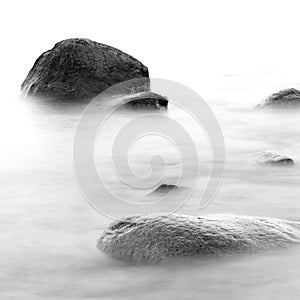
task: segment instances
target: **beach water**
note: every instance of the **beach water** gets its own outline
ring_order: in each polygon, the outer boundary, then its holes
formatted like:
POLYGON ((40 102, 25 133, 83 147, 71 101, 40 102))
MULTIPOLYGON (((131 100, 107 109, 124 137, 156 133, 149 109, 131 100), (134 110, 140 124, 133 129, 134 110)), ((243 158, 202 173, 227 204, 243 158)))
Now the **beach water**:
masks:
MULTIPOLYGON (((6 96, 2 104, 0 123, 2 143, 0 155, 1 173, 0 234, 0 265, 1 299, 203 299, 300 299, 300 247, 294 246, 290 248, 233 257, 163 263, 153 266, 132 264, 112 259, 96 249, 97 239, 112 220, 99 213, 86 201, 77 184, 73 166, 73 141, 76 128, 84 107, 63 105, 57 106, 18 99, 11 99, 6 96)), ((226 146, 226 169, 222 186, 213 202, 204 210, 198 210, 199 199, 191 198, 177 213, 200 215, 210 213, 228 213, 277 217, 300 221, 300 140, 299 136, 300 120, 300 110, 283 111, 254 109, 255 105, 271 94, 281 89, 292 87, 299 88, 299 76, 285 72, 268 72, 252 74, 235 74, 212 79, 202 83, 198 92, 212 108, 222 128, 226 146), (293 158, 296 164, 292 167, 257 166, 253 154, 265 150, 273 150, 293 158)), ((126 185, 115 176, 111 163, 111 144, 118 129, 139 112, 121 111, 113 115, 96 144, 95 159, 99 173, 110 191, 122 198, 141 203, 154 188, 138 189, 126 185)), ((172 184, 180 169, 180 156, 172 145, 160 137, 150 136, 138 141, 132 151, 130 158, 131 165, 137 174, 147 174, 150 156, 163 155, 167 165, 165 182, 172 184)), ((200 185, 197 189, 202 189, 207 181, 211 154, 204 134, 178 107, 170 105, 168 111, 158 113, 165 114, 186 126, 200 153, 200 185)), ((114 206, 109 209, 117 217, 127 215, 126 209, 114 206)), ((171 204, 163 201, 156 206, 166 211, 171 204)), ((191 180, 188 175, 182 181, 183 186, 189 187, 191 180)), ((195 168, 194 161, 187 158, 189 169, 195 168)))

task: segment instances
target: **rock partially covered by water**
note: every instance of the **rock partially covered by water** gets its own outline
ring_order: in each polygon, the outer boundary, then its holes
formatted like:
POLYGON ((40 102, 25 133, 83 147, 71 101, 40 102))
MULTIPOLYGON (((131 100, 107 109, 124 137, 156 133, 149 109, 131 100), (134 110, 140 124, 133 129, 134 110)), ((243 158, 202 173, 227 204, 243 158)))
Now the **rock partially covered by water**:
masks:
POLYGON ((152 108, 154 109, 167 108, 168 104, 168 99, 156 93, 150 92, 143 92, 141 93, 134 94, 124 97, 124 100, 123 98, 124 103, 123 107, 130 108, 152 108))
POLYGON ((180 189, 177 185, 169 184, 161 184, 160 186, 156 188, 153 192, 150 193, 153 194, 157 194, 155 193, 162 194, 166 194, 172 191, 180 190, 180 189))
MULTIPOLYGON (((38 58, 23 83, 21 88, 23 96, 32 96, 41 97, 59 100, 90 100, 98 94, 111 86, 121 82, 135 78, 149 77, 148 70, 141 62, 129 55, 115 48, 86 39, 79 39, 77 38, 64 40, 56 44, 52 49, 45 52, 38 58)), ((139 92, 148 90, 148 86, 142 86, 139 92)), ((138 90, 139 86, 134 88, 138 90)))
POLYGON ((287 165, 289 166, 294 165, 294 160, 288 157, 277 153, 273 151, 263 151, 257 155, 257 163, 261 164, 278 165, 287 165))
POLYGON ((192 257, 198 257, 219 256, 231 254, 250 252, 286 246, 288 244, 299 243, 300 235, 300 223, 278 219, 261 217, 240 216, 230 215, 212 215, 197 217, 185 215, 173 214, 151 214, 147 215, 137 215, 125 217, 112 223, 104 232, 100 238, 97 245, 98 249, 118 259, 139 262, 156 263, 165 259, 192 257))
POLYGON ((259 103, 258 107, 287 107, 292 106, 292 107, 300 105, 300 91, 294 88, 289 88, 291 89, 285 89, 273 94, 260 104, 259 103))

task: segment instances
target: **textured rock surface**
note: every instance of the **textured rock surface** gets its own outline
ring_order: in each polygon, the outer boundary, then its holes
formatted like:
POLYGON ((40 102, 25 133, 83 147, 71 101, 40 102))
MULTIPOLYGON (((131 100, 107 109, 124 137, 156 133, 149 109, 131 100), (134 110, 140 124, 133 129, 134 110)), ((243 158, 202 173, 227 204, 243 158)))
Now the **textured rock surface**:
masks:
POLYGON ((67 39, 58 43, 51 49, 42 54, 36 61, 23 83, 21 88, 23 96, 34 96, 54 99, 71 100, 87 100, 91 99, 107 88, 116 84, 133 78, 148 77, 148 69, 140 62, 131 56, 115 48, 86 39, 67 39))
POLYGON ((257 163, 261 164, 280 165, 294 165, 294 161, 290 158, 286 156, 282 155, 272 151, 266 151, 259 153, 257 156, 257 163))
POLYGON ((278 247, 282 247, 288 244, 299 243, 300 233, 300 223, 272 218, 242 216, 226 215, 211 215, 198 217, 174 214, 155 214, 151 215, 138 215, 125 217, 118 221, 112 223, 99 239, 97 247, 101 250, 116 258, 130 261, 141 262, 155 263, 165 259, 172 258, 219 256, 227 254, 232 254, 250 252, 278 247))
POLYGON ((260 104, 259 103, 258 107, 282 107, 295 106, 300 105, 300 91, 296 89, 292 88, 288 89, 285 89, 273 94, 260 104))
POLYGON ((155 109, 166 108, 168 105, 168 99, 158 94, 151 92, 142 92, 144 93, 139 93, 131 95, 127 97, 124 97, 124 105, 122 106, 129 108, 151 108, 155 109))

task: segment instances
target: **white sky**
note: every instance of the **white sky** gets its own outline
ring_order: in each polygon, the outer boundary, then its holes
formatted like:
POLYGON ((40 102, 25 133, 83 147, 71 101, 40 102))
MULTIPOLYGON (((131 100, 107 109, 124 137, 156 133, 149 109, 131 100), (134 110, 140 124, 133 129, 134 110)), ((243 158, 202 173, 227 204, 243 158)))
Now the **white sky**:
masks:
POLYGON ((141 61, 149 68, 151 76, 175 80, 199 91, 203 77, 216 75, 288 69, 295 70, 300 67, 300 1, 248 1, 236 0, 216 1, 212 0, 202 1, 149 0, 97 1, 90 0, 82 1, 55 0, 49 1, 17 1, 12 0, 0 2, 1 54, 1 87, 3 92, 8 91, 18 95, 20 85, 38 56, 62 39, 73 37, 84 37, 116 47, 132 55, 141 61))

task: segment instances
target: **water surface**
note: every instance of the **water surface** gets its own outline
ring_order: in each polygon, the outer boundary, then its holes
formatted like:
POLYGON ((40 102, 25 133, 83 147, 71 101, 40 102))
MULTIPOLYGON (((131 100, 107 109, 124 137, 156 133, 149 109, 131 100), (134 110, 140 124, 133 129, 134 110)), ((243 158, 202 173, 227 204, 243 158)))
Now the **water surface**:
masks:
MULTIPOLYGON (((153 266, 139 266, 113 260, 95 249, 97 238, 111 221, 97 212, 86 202, 77 185, 73 170, 72 155, 73 136, 83 107, 66 105, 57 107, 20 100, 13 100, 6 97, 2 102, 0 134, 2 138, 0 159, 1 201, 0 227, 1 233, 0 261, 1 271, 1 298, 6 299, 189 299, 284 299, 300 299, 300 259, 298 247, 238 257, 166 263, 153 266)), ((204 86, 201 95, 212 107, 222 127, 225 139, 227 156, 226 171, 223 184, 216 198, 206 210, 200 212, 197 208, 199 199, 191 198, 179 212, 187 214, 226 213, 268 216, 300 220, 300 163, 299 148, 300 111, 256 110, 253 106, 270 94, 284 88, 297 87, 297 77, 286 74, 260 73, 254 74, 223 76, 204 86), (295 159, 295 166, 290 168, 261 166, 256 164, 253 154, 265 150, 273 150, 295 159)), ((117 130, 138 112, 127 112, 121 111, 113 116, 96 145, 95 159, 101 176, 111 191, 120 196, 135 201, 142 201, 152 188, 141 190, 129 187, 118 180, 111 168, 110 147, 117 130)), ((163 139, 154 136, 139 140, 133 149, 130 158, 133 169, 140 175, 147 174, 149 166, 149 157, 159 154, 164 156, 168 165, 165 181, 172 184, 179 171, 180 159, 175 148, 163 139)), ((197 189, 202 189, 207 179, 211 155, 205 136, 180 109, 171 105, 165 114, 186 125, 201 154, 201 185, 197 189)), ((118 216, 123 216, 128 212, 112 207, 112 211, 118 216)), ((192 179, 188 176, 182 181, 188 187, 192 179)), ((162 201, 161 208, 165 209, 169 204, 162 201)), ((189 168, 195 168, 191 158, 189 168)))

